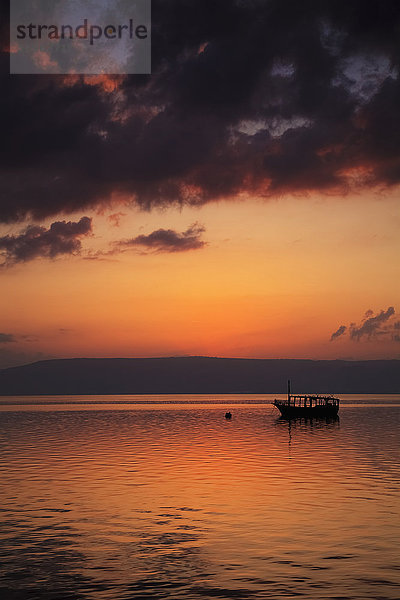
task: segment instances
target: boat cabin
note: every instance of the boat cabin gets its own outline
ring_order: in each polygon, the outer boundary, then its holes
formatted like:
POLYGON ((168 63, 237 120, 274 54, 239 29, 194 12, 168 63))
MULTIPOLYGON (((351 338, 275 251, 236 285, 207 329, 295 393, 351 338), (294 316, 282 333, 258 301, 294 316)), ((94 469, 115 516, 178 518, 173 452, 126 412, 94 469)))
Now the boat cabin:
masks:
POLYGON ((287 399, 283 400, 277 399, 273 402, 273 405, 278 408, 283 417, 293 417, 302 416, 306 417, 319 416, 328 416, 330 417, 338 415, 340 399, 332 396, 312 395, 297 395, 291 394, 290 385, 290 379, 288 382, 288 390, 287 399))

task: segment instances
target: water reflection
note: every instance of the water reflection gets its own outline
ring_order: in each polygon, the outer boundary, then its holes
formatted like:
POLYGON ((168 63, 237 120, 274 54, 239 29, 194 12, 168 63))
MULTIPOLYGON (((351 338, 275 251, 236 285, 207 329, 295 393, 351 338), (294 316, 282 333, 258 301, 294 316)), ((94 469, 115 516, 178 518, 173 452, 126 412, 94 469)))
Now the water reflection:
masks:
POLYGON ((398 567, 400 457, 398 435, 400 403, 377 407, 365 404, 342 407, 340 421, 277 420, 274 407, 262 405, 155 405, 73 410, 46 408, 3 411, 0 429, 1 463, 1 585, 5 599, 70 599, 186 598, 302 598, 398 599, 399 572, 398 567), (232 420, 224 419, 227 408, 231 408, 232 420))
POLYGON ((290 419, 280 416, 275 420, 275 425, 280 435, 287 435, 288 447, 288 454, 290 458, 292 455, 292 445, 293 435, 299 431, 307 434, 307 432, 314 433, 319 430, 323 433, 325 430, 337 428, 338 430, 340 426, 340 420, 339 416, 331 417, 305 418, 299 417, 290 419))

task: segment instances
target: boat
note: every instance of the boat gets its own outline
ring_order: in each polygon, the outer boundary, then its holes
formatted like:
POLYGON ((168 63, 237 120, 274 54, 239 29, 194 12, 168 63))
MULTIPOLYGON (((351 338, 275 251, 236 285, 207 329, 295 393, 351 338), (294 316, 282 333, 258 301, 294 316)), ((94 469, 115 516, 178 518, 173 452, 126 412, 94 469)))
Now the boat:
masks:
POLYGON ((291 394, 291 387, 290 380, 288 380, 288 387, 287 400, 274 399, 273 405, 278 408, 282 416, 287 419, 300 417, 307 418, 319 417, 328 418, 334 418, 338 415, 340 399, 332 396, 318 395, 297 395, 291 394))

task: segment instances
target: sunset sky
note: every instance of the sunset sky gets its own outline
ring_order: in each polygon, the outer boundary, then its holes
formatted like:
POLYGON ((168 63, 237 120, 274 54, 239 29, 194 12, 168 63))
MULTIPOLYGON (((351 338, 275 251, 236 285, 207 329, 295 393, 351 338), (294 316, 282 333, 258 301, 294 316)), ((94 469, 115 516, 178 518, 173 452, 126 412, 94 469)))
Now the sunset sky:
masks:
POLYGON ((297 2, 274 0, 261 2, 152 0, 152 75, 116 76, 9 75, 8 22, 2 31, 1 73, 0 252, 0 368, 47 358, 76 357, 135 357, 201 355, 228 357, 346 359, 400 358, 400 77, 400 13, 397 1, 297 2))

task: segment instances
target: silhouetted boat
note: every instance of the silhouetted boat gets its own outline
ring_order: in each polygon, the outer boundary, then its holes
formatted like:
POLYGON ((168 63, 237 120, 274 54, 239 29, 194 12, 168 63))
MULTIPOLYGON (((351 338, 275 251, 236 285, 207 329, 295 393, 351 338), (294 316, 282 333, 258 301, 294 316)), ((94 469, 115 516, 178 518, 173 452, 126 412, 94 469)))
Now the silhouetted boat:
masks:
POLYGON ((282 417, 289 419, 299 417, 309 418, 316 417, 336 417, 338 413, 340 400, 332 396, 310 395, 295 395, 291 394, 290 385, 290 379, 288 382, 288 390, 287 399, 283 400, 274 399, 273 405, 278 408, 281 413, 282 417))

